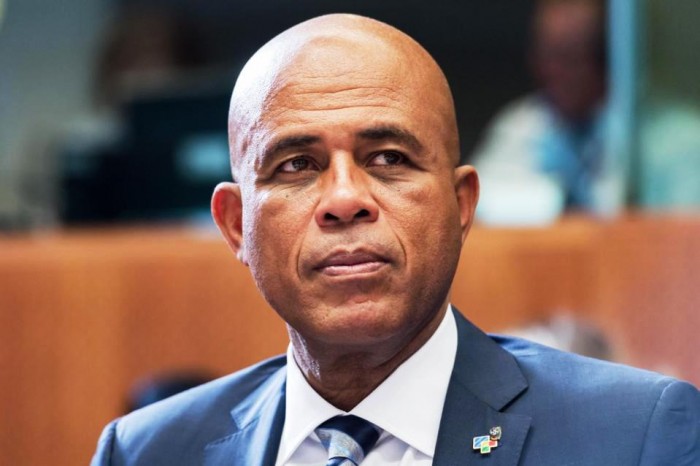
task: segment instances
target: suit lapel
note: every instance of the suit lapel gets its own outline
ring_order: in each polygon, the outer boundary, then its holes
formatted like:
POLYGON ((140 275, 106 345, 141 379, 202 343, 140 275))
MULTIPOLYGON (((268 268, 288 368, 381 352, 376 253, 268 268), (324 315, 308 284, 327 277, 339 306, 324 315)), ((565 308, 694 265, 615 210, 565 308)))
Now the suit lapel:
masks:
POLYGON ((229 435, 208 444, 204 452, 204 466, 211 466, 274 466, 284 424, 285 400, 286 367, 282 367, 260 388, 252 393, 231 412, 235 431, 229 435))
POLYGON ((531 417, 503 412, 505 407, 527 389, 527 383, 513 356, 475 327, 455 311, 458 331, 458 347, 454 370, 449 384, 442 416, 434 461, 434 466, 475 465, 504 466, 517 466, 530 425, 531 417), (472 448, 472 440, 475 436, 488 435, 490 427, 501 426, 502 437, 497 448, 484 456, 472 448))
MULTIPOLYGON (((517 466, 529 430, 531 417, 504 412, 508 405, 527 389, 527 383, 513 356, 455 311, 458 333, 458 346, 455 365, 447 391, 433 465, 438 466, 473 465, 517 466), (503 433, 499 446, 485 456, 472 449, 472 437, 488 434, 490 427, 500 426, 503 433)), ((233 420, 230 434, 207 445, 204 458, 204 466, 238 465, 253 466, 274 466, 284 423, 286 368, 282 367, 258 389, 252 393, 231 412, 233 420)))

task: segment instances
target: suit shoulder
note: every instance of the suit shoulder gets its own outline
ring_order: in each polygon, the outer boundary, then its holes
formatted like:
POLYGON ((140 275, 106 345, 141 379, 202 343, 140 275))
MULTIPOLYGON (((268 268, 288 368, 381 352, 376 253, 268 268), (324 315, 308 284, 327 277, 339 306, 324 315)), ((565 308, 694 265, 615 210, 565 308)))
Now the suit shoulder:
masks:
POLYGON ((577 391, 593 390, 609 395, 616 391, 620 391, 628 396, 637 391, 642 395, 658 398, 666 387, 679 380, 654 372, 618 363, 591 358, 559 350, 518 338, 496 335, 492 335, 493 340, 513 355, 531 384, 564 384, 568 390, 577 391))
POLYGON ((658 464, 695 465, 700 461, 700 392, 689 383, 653 372, 564 352, 516 338, 492 336, 495 341, 514 356, 528 382, 528 388, 508 407, 511 412, 525 414, 532 418, 533 426, 529 448, 538 451, 552 439, 587 439, 599 447, 589 454, 590 464, 627 464, 654 465, 658 464))
POLYGON ((700 464, 700 392, 690 384, 683 382, 674 382, 664 389, 655 406, 645 434, 646 439, 640 460, 640 465, 650 465, 663 464, 673 458, 673 464, 677 466, 691 466, 700 464))
POLYGON ((257 390, 263 385, 275 374, 286 365, 286 356, 278 356, 193 388, 143 408, 132 413, 123 418, 123 422, 139 423, 143 421, 150 424, 165 421, 164 417, 170 418, 175 413, 184 413, 190 418, 198 413, 207 414, 210 409, 216 409, 220 406, 228 406, 228 411, 257 390))
POLYGON ((114 431, 109 435, 113 457, 120 458, 128 457, 129 461, 124 460, 125 464, 150 464, 145 460, 139 463, 136 459, 153 458, 156 453, 159 459, 157 464, 169 464, 164 458, 182 459, 195 454, 199 454, 212 439, 228 435, 234 426, 232 410, 258 397, 259 391, 280 391, 284 383, 286 356, 278 356, 186 391, 133 412, 112 423, 106 430, 114 431))

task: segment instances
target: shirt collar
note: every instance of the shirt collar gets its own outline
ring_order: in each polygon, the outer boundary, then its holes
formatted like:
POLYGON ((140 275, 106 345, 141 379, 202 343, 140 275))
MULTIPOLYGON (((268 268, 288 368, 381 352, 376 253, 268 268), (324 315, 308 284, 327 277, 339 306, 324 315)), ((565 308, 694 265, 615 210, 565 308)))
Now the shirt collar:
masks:
MULTIPOLYGON (((456 355, 457 343, 457 328, 452 309, 450 305, 440 325, 428 341, 350 412, 371 422, 390 434, 432 458, 434 454, 444 402, 456 355)), ((287 354, 286 414, 278 457, 283 462, 290 458, 299 446, 315 429, 318 425, 334 416, 346 413, 327 402, 309 385, 295 361, 290 343, 287 354)))

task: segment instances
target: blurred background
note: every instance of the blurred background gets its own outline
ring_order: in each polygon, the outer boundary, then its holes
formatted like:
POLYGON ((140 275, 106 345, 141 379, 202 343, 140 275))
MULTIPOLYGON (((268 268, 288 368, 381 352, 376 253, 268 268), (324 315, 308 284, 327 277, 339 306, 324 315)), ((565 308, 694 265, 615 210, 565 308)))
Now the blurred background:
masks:
POLYGON ((473 0, 469 2, 376 1, 96 0, 0 0, 0 464, 87 464, 103 424, 130 409, 285 350, 285 329, 256 291, 246 269, 236 262, 214 230, 207 207, 215 183, 229 179, 226 116, 230 92, 240 68, 255 50, 279 32, 307 18, 330 12, 354 12, 386 21, 419 40, 442 66, 453 89, 458 114, 463 162, 475 164, 482 177, 482 193, 477 224, 465 248, 453 291, 453 303, 485 330, 513 332, 558 347, 668 373, 700 383, 697 334, 700 323, 700 125, 700 31, 694 24, 700 13, 696 0, 529 0, 473 0))

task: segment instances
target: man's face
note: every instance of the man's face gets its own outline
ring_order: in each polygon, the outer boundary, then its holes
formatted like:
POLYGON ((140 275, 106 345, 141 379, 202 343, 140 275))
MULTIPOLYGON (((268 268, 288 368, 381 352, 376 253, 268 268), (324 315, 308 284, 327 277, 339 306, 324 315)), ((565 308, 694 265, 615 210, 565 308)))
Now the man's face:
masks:
POLYGON ((444 305, 476 199, 476 177, 468 166, 455 171, 455 154, 448 154, 450 136, 430 90, 417 87, 412 73, 363 56, 361 61, 346 49, 329 45, 309 56, 300 55, 292 71, 277 80, 254 124, 236 142, 242 153, 239 168, 240 194, 242 201, 242 246, 238 256, 248 265, 263 295, 297 335, 304 340, 350 346, 394 342, 398 349, 441 313, 444 305))
POLYGON ((600 35, 601 19, 594 5, 583 1, 550 5, 541 9, 536 19, 533 55, 533 64, 536 77, 545 94, 564 117, 573 120, 586 119, 604 99, 606 79, 604 65, 600 56, 598 40, 600 35))

